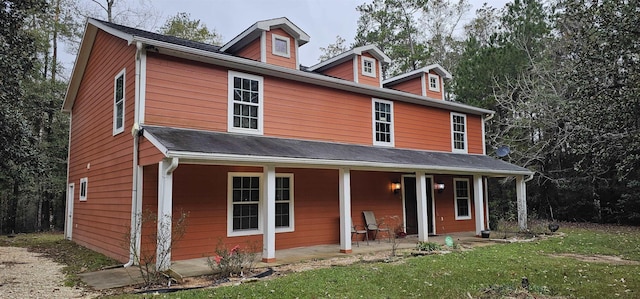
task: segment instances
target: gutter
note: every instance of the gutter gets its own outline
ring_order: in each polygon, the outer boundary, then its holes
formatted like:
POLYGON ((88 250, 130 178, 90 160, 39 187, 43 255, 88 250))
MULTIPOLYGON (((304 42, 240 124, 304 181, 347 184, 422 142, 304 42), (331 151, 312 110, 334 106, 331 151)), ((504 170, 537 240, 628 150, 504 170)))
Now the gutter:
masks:
POLYGON ((141 218, 142 202, 138 194, 139 176, 139 168, 138 164, 139 158, 139 139, 141 131, 139 125, 140 115, 141 79, 140 71, 141 67, 141 55, 144 55, 143 50, 143 44, 137 41, 135 58, 136 62, 135 71, 134 122, 132 130, 133 141, 132 190, 131 221, 131 225, 129 245, 129 261, 122 266, 128 267, 136 263, 140 255, 141 235, 141 218))

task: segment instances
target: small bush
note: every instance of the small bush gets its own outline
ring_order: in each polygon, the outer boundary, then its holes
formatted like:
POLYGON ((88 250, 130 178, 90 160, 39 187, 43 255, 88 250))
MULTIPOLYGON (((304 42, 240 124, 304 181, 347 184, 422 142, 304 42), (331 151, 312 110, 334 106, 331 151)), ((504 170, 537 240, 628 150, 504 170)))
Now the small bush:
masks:
POLYGON ((426 251, 428 252, 442 250, 442 246, 439 244, 432 242, 418 242, 416 249, 419 251, 426 251))
POLYGON ((251 273, 255 266, 257 259, 257 254, 250 248, 241 249, 240 245, 236 245, 229 250, 220 241, 215 250, 215 256, 206 258, 208 264, 214 272, 218 271, 221 277, 229 277, 234 276, 243 277, 247 273, 251 273))

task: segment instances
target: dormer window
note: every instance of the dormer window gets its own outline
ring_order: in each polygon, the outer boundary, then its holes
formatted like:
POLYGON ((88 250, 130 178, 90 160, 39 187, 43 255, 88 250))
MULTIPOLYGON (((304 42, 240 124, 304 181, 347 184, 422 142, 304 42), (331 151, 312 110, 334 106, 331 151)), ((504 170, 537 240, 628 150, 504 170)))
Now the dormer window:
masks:
POLYGON ((430 91, 439 92, 440 90, 440 79, 438 75, 432 74, 428 74, 428 79, 429 89, 430 91))
POLYGON ((272 53, 275 55, 289 58, 290 56, 290 38, 274 34, 272 34, 272 53))
POLYGON ((362 56, 362 75, 363 75, 371 77, 376 77, 376 60, 372 58, 362 56))

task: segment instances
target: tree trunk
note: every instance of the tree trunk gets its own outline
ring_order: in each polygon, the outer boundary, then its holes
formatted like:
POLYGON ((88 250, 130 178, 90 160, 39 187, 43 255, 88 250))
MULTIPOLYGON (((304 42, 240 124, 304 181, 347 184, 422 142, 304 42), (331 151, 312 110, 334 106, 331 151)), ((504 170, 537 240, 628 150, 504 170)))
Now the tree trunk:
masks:
POLYGON ((20 185, 18 180, 14 180, 13 189, 12 194, 8 198, 7 222, 6 224, 5 231, 7 233, 14 233, 16 229, 17 217, 16 218, 18 207, 18 202, 20 190, 19 185, 20 185))

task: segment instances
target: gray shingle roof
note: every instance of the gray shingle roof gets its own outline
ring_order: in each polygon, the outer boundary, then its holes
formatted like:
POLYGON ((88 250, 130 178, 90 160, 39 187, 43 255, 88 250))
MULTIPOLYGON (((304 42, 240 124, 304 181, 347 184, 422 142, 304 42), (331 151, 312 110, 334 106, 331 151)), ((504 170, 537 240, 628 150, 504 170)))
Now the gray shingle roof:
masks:
POLYGON ((145 136, 149 135, 167 149, 169 156, 178 154, 183 157, 191 155, 196 159, 207 159, 205 157, 225 156, 231 161, 245 157, 273 158, 275 162, 281 158, 285 158, 294 163, 298 160, 305 164, 313 164, 316 160, 318 164, 339 166, 378 165, 382 168, 415 169, 421 169, 446 172, 464 172, 490 174, 496 175, 531 174, 529 170, 489 156, 403 149, 325 142, 246 135, 152 126, 144 126, 145 136))

